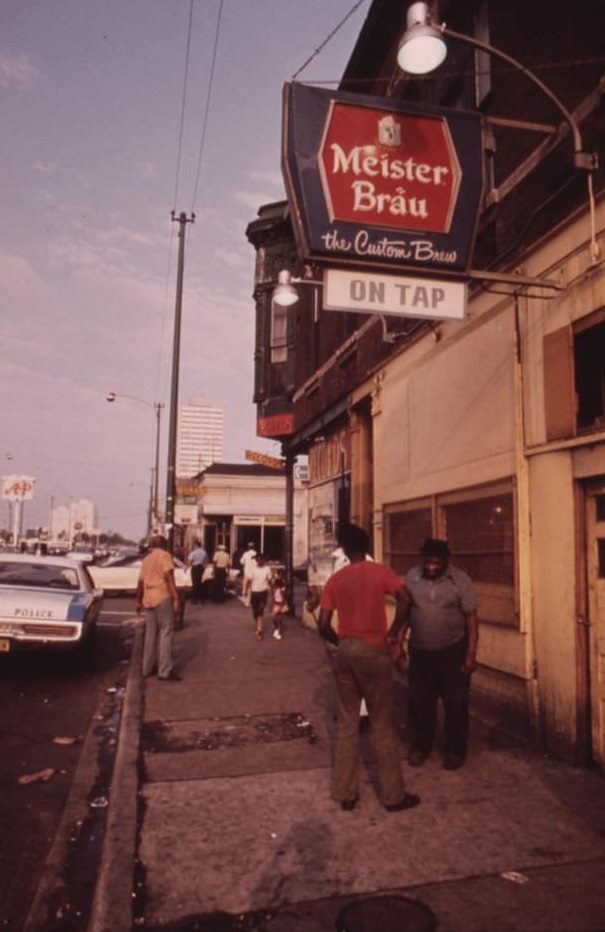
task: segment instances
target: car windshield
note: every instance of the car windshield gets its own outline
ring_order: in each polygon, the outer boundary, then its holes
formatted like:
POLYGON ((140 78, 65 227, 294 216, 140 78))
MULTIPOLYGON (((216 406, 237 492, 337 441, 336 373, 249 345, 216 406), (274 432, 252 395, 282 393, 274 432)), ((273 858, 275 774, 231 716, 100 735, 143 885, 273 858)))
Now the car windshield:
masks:
POLYGON ((4 560, 0 562, 0 585, 6 585, 43 588, 52 588, 72 590, 80 590, 80 584, 77 570, 72 568, 33 562, 29 563, 4 560))

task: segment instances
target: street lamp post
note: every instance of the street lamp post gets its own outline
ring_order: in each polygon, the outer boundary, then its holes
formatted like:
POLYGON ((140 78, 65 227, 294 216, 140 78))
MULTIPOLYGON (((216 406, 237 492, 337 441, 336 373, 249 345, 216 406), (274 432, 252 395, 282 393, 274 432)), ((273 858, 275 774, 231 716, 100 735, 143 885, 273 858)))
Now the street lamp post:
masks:
POLYGON ((156 422, 155 433, 154 466, 152 469, 152 480, 150 492, 150 503, 149 503, 147 528, 148 534, 151 532, 153 523, 159 521, 159 459, 161 424, 161 413, 165 403, 155 402, 151 403, 137 396, 123 393, 109 392, 106 397, 106 402, 113 402, 118 398, 125 398, 136 401, 154 410, 156 422))

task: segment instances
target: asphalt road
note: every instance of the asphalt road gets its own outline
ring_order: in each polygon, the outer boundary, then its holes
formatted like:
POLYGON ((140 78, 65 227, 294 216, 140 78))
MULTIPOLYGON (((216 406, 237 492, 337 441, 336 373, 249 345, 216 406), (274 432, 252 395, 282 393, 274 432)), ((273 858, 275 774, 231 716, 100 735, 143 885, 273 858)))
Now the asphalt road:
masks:
MULTIPOLYGON (((111 766, 111 748, 119 719, 119 699, 126 677, 132 630, 128 622, 134 615, 134 598, 105 598, 93 655, 85 660, 67 654, 19 653, 0 655, 0 899, 0 928, 18 932, 22 929, 58 828, 67 798, 74 793, 73 779, 84 749, 94 745, 94 755, 84 773, 90 774, 89 787, 77 786, 76 791, 85 795, 89 807, 91 799, 101 799, 111 766), (53 770, 50 779, 19 783, 19 777, 36 774, 47 769, 53 770), (91 726, 99 735, 98 741, 84 743, 91 726), (105 750, 103 754, 97 750, 102 744, 105 750), (57 738, 70 740, 57 744, 57 738)), ((64 902, 76 902, 82 891, 73 891, 74 880, 65 874, 64 902)), ((79 928, 72 915, 68 928, 79 928)), ((88 868, 94 876, 96 866, 89 863, 88 868)), ((78 829, 74 826, 74 842, 78 829)))

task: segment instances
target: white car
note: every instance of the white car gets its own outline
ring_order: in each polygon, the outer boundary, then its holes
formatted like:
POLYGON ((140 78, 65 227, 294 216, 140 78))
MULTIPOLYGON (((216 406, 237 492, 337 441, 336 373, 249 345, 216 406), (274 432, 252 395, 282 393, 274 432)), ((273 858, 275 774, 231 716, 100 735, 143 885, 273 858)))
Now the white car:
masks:
MULTIPOLYGON (((135 594, 143 558, 142 554, 129 554, 112 557, 100 565, 92 565, 88 568, 96 586, 102 589, 105 595, 135 594)), ((173 558, 175 569, 175 581, 178 590, 184 595, 191 589, 191 576, 190 571, 178 558, 173 558)))
POLYGON ((27 554, 1 553, 0 558, 0 654, 23 648, 77 647, 91 643, 102 606, 103 594, 95 585, 86 566, 71 559, 48 556, 34 556, 27 554))
POLYGON ((73 549, 67 552, 66 556, 71 559, 80 561, 86 563, 92 562, 94 558, 94 551, 92 547, 82 544, 78 544, 73 547, 73 549))

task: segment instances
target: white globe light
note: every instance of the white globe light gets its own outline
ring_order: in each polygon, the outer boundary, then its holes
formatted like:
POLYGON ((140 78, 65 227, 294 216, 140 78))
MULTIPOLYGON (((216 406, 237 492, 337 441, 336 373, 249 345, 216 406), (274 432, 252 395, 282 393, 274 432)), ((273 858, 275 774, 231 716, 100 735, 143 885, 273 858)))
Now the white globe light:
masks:
POLYGON ((424 74, 433 71, 446 59, 447 47, 440 33, 431 26, 417 25, 406 31, 398 50, 397 59, 399 67, 407 73, 416 74, 424 74))

